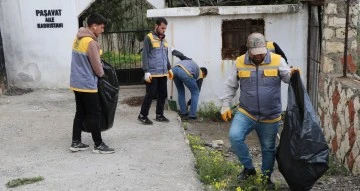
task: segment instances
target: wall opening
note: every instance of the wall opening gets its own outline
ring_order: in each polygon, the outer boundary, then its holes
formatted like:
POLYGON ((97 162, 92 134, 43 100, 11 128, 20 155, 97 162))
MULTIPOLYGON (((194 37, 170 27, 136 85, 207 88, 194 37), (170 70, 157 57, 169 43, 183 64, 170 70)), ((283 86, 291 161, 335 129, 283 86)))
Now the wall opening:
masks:
POLYGON ((247 50, 246 43, 248 35, 254 32, 258 32, 264 34, 264 29, 265 25, 264 20, 260 19, 242 19, 238 20, 224 20, 222 24, 222 60, 228 59, 235 60, 239 56, 246 53, 247 50))

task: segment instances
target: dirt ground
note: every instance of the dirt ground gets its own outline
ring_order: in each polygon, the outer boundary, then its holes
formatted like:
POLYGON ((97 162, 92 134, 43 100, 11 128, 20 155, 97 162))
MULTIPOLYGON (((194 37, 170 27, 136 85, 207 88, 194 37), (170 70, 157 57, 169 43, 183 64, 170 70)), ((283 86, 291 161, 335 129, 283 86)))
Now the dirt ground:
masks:
MULTIPOLYGON (((216 149, 224 151, 225 155, 228 160, 238 161, 236 155, 231 151, 230 147, 230 143, 228 137, 228 133, 230 126, 230 122, 226 122, 212 121, 206 119, 200 122, 186 123, 185 133, 200 136, 202 140, 204 140, 208 146, 211 146, 212 142, 216 140, 222 140, 224 143, 224 145, 216 149)), ((312 190, 313 191, 360 191, 360 177, 356 176, 352 176, 342 168, 340 164, 333 164, 333 162, 328 172, 331 170, 334 173, 327 173, 321 178, 317 181, 312 190)), ((261 151, 259 142, 255 132, 251 132, 248 137, 246 141, 249 147, 250 151, 252 155, 254 164, 257 169, 260 169, 261 163, 261 151)), ((278 169, 276 161, 275 163, 274 170, 272 177, 273 181, 280 183, 280 190, 285 191, 290 190, 284 178, 278 169)), ((143 97, 133 97, 123 101, 122 103, 125 103, 131 106, 137 106, 141 105, 143 97)), ((281 132, 281 128, 279 129, 279 136, 281 132)))
MULTIPOLYGON (((229 160, 237 160, 237 158, 230 148, 230 143, 228 137, 228 131, 230 127, 230 123, 220 122, 215 122, 207 120, 203 120, 205 121, 194 123, 189 123, 186 127, 186 133, 199 136, 210 145, 215 140, 224 140, 224 146, 218 149, 225 151, 226 155, 229 160)), ((360 190, 360 177, 352 176, 340 171, 342 173, 335 173, 338 175, 329 175, 325 174, 322 178, 317 181, 312 190, 313 191, 327 190, 336 191, 351 191, 360 190)), ((247 142, 251 153, 253 157, 253 162, 257 169, 260 169, 261 163, 261 151, 257 136, 255 132, 251 132, 247 138, 247 142)), ((280 182, 280 190, 290 190, 285 180, 282 175, 277 168, 277 163, 275 162, 274 172, 272 176, 272 180, 276 182, 280 182)))

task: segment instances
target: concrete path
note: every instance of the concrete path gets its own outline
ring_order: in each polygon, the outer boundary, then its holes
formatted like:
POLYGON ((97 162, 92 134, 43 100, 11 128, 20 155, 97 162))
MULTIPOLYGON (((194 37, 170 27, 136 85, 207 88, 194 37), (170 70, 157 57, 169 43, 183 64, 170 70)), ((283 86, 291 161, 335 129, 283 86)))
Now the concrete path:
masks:
MULTIPOLYGON (((196 176, 193 156, 185 138, 183 130, 180 126, 175 112, 168 110, 164 114, 172 121, 168 123, 160 123, 155 121, 153 126, 144 126, 136 120, 141 107, 131 107, 125 104, 120 104, 121 100, 131 97, 144 95, 144 88, 127 88, 121 87, 117 111, 113 128, 103 133, 103 139, 105 143, 116 149, 116 153, 107 155, 97 154, 92 153, 93 143, 90 134, 84 132, 82 138, 84 143, 89 144, 91 149, 81 152, 73 153, 69 151, 72 133, 72 123, 75 110, 74 94, 68 90, 39 90, 19 96, 10 96, 0 95, 0 143, 1 147, 0 166, 0 190, 62 190, 91 191, 110 190, 133 191, 172 191, 203 190, 196 176), (25 177, 33 177, 42 175, 46 180, 12 189, 7 189, 5 185, 9 180, 25 177)), ((155 118, 155 100, 149 115, 150 120, 155 118)))

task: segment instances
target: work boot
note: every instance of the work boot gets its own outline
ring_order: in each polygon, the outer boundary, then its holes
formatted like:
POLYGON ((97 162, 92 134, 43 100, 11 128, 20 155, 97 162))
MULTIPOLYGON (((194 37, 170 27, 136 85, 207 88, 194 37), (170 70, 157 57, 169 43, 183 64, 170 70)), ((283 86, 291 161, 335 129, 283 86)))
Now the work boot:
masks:
POLYGON ((148 119, 149 118, 140 114, 138 117, 138 122, 139 120, 142 124, 147 125, 151 125, 154 123, 152 121, 148 119))
POLYGON ((239 181, 243 181, 250 177, 251 176, 257 175, 256 174, 256 170, 254 168, 250 169, 244 168, 244 170, 238 175, 238 179, 239 181))
POLYGON ((159 122, 169 122, 169 118, 168 120, 164 115, 156 115, 156 119, 155 120, 159 122))

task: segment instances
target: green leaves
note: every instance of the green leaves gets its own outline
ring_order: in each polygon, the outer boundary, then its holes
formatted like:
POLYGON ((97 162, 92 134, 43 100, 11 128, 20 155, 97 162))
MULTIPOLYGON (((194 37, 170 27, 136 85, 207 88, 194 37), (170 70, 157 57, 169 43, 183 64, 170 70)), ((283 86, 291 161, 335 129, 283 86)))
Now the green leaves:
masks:
POLYGON ((107 25, 105 31, 132 31, 147 28, 153 28, 154 24, 151 19, 147 19, 146 14, 147 10, 152 8, 151 7, 146 0, 98 0, 93 3, 89 9, 85 11, 82 15, 85 18, 92 13, 96 12, 102 15, 109 20, 107 25))

